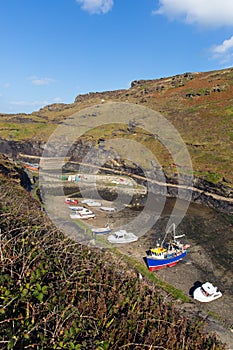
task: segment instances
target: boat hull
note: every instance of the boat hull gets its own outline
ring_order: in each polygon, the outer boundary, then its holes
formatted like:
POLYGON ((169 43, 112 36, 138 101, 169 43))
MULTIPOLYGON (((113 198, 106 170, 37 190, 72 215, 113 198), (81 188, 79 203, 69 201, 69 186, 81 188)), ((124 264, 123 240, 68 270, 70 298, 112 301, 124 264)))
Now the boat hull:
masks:
POLYGON ((92 201, 94 202, 89 201, 91 202, 86 202, 86 206, 87 205, 91 207, 101 207, 102 204, 98 202, 96 202, 92 201))
POLYGON ((84 220, 92 218, 95 218, 95 214, 70 214, 70 218, 73 219, 80 219, 84 220))
POLYGON ((137 241, 137 238, 121 239, 116 239, 118 240, 114 239, 110 239, 112 238, 108 239, 109 242, 114 244, 115 243, 120 244, 131 243, 137 241))
POLYGON ((186 256, 187 252, 185 251, 178 255, 178 256, 165 259, 158 259, 151 257, 147 256, 146 258, 148 267, 151 272, 161 269, 165 267, 170 267, 174 266, 181 260, 186 256))
POLYGON ((107 234, 111 233, 111 229, 103 229, 105 228, 101 229, 102 228, 98 229, 92 229, 92 232, 95 234, 107 234))
POLYGON ((119 244, 130 243, 134 242, 138 240, 138 237, 132 233, 131 232, 127 232, 124 230, 120 230, 116 232, 115 233, 115 234, 110 235, 108 238, 108 240, 109 242, 114 244, 115 243, 119 244))
POLYGON ((39 165, 34 165, 29 163, 25 163, 24 165, 25 169, 30 170, 28 171, 38 172, 39 170, 39 165))
POLYGON ((99 208, 101 211, 108 212, 114 212, 117 210, 115 208, 111 207, 101 207, 99 208))
POLYGON ((193 295, 194 299, 195 299, 200 302, 205 302, 205 303, 213 301, 221 297, 222 295, 223 294, 219 291, 213 294, 214 295, 204 296, 201 290, 201 287, 200 287, 195 290, 193 295))

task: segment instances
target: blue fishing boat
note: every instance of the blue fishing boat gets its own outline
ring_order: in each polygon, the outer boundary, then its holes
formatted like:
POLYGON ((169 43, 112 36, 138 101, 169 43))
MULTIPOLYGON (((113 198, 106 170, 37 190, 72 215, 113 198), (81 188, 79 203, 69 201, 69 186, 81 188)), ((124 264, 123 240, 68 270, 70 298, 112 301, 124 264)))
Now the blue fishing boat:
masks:
POLYGON ((157 244, 155 248, 150 248, 147 252, 146 260, 148 267, 150 271, 155 271, 165 267, 170 267, 174 266, 187 255, 187 252, 190 246, 189 244, 183 244, 177 240, 185 235, 176 236, 175 231, 175 224, 172 224, 167 231, 164 238, 162 242, 157 244), (166 240, 168 235, 171 231, 172 227, 172 236, 170 240, 166 240))

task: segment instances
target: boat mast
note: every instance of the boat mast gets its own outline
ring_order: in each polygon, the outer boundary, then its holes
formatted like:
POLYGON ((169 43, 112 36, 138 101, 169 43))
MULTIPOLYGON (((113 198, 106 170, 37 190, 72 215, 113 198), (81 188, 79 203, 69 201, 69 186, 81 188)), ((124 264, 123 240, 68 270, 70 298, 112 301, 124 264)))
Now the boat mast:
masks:
POLYGON ((165 241, 168 234, 168 233, 173 232, 173 236, 175 240, 175 223, 173 223, 172 225, 171 223, 171 227, 170 225, 166 231, 164 238, 161 244, 162 248, 165 241))

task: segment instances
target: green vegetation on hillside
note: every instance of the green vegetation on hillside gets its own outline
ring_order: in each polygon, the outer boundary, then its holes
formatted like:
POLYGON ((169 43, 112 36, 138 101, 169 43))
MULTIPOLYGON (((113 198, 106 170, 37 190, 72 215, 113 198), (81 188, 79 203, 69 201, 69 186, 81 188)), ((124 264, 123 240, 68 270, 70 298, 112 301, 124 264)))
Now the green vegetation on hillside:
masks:
MULTIPOLYGON (((232 130, 233 126, 233 69, 229 68, 217 71, 197 73, 185 73, 172 77, 150 80, 141 80, 133 82, 128 90, 120 90, 86 94, 77 96, 73 104, 57 104, 46 106, 38 111, 31 114, 4 115, 0 115, 0 138, 5 140, 28 141, 37 141, 46 142, 57 125, 73 114, 88 107, 110 102, 127 102, 135 104, 139 104, 159 112, 174 125, 187 145, 192 160, 194 171, 199 173, 199 177, 206 177, 206 172, 216 173, 215 182, 223 182, 227 178, 228 185, 233 186, 233 165, 232 158, 233 136, 232 130)), ((140 141, 146 146, 150 145, 163 166, 169 166, 166 153, 161 146, 152 145, 150 135, 146 138, 144 134, 140 132, 130 138, 140 141)), ((113 137, 113 129, 105 126, 88 134, 88 138, 95 143, 104 135, 108 138, 113 137)), ((123 137, 129 137, 129 133, 122 131, 123 137)))

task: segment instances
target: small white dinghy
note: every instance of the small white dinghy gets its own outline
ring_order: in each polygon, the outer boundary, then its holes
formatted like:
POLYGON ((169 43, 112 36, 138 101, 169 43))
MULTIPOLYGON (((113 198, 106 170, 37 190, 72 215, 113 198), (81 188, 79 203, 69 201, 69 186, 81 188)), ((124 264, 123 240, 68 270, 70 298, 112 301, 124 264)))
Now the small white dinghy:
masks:
POLYGON ((101 207, 102 204, 101 203, 96 201, 93 201, 89 200, 91 201, 86 201, 86 204, 91 207, 101 207))
POLYGON ((85 208, 82 206, 69 206, 69 210, 70 209, 73 211, 81 211, 85 208))
POLYGON ((214 286, 209 282, 205 282, 205 283, 201 285, 201 286, 194 290, 193 294, 193 298, 201 302, 209 302, 217 299, 221 297, 222 295, 222 294, 219 290, 218 292, 218 288, 214 286))
POLYGON ((116 210, 116 208, 112 207, 106 207, 102 206, 101 208, 100 206, 100 210, 106 212, 115 212, 116 210))
POLYGON ((86 208, 83 208, 83 210, 72 211, 71 215, 70 213, 70 218, 73 219, 84 219, 95 218, 95 214, 93 212, 86 208))
POLYGON ((92 228, 92 233, 97 234, 109 234, 111 231, 111 229, 108 223, 105 227, 99 228, 92 228))
POLYGON ((83 204, 87 204, 89 202, 94 201, 91 199, 84 199, 80 202, 83 204))
POLYGON ((116 232, 108 237, 108 241, 111 243, 129 243, 134 242, 138 240, 138 237, 132 233, 125 230, 120 230, 116 232))

